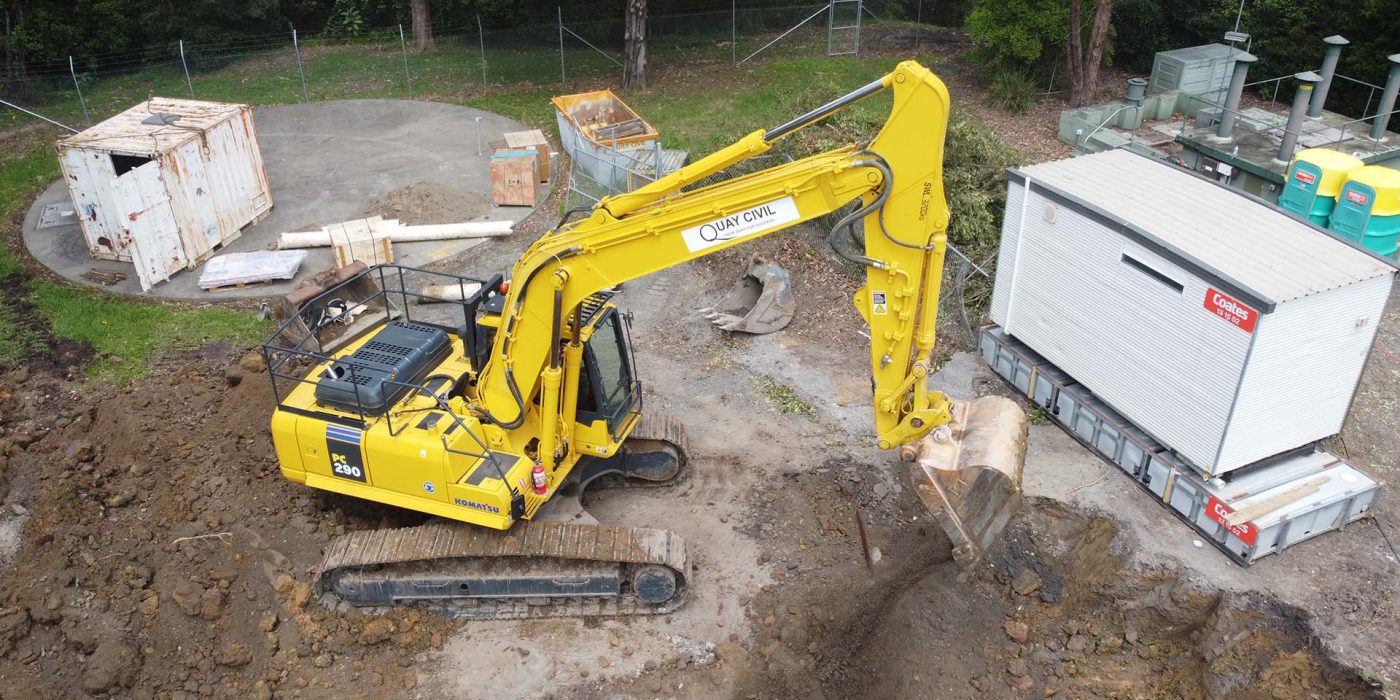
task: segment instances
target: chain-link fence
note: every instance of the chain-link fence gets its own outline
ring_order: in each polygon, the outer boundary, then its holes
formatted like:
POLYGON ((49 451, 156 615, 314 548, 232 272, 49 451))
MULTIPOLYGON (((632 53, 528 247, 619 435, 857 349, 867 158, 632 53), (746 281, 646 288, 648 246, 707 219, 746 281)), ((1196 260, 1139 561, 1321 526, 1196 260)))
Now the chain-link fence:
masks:
MULTIPOLYGON (((434 51, 417 50, 411 28, 402 25, 354 31, 287 32, 214 41, 182 41, 134 52, 113 51, 78 60, 70 58, 27 64, 0 78, 0 95, 10 106, 24 108, 78 130, 154 95, 261 104, 352 98, 458 96, 521 83, 563 85, 595 83, 621 76, 623 19, 574 21, 561 9, 552 22, 492 28, 473 15, 433 27, 434 51)), ((648 18, 648 61, 653 67, 707 65, 721 69, 761 58, 823 56, 833 52, 833 31, 842 33, 836 44, 848 46, 852 8, 888 28, 892 18, 880 19, 858 0, 830 0, 826 3, 745 8, 735 0, 727 8, 654 16, 648 18)), ((0 111, 0 124, 32 118, 16 110, 0 111)))

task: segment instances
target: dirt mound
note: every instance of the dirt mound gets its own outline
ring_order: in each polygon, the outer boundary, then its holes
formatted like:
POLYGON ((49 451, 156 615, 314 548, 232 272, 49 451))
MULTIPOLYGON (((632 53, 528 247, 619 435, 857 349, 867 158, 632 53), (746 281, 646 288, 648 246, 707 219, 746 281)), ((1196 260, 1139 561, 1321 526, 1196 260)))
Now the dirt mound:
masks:
POLYGON ((386 219, 396 219, 408 225, 454 223, 481 218, 490 211, 492 204, 489 197, 478 192, 466 191, 435 182, 422 181, 392 191, 380 197, 371 200, 358 212, 357 216, 368 217, 379 215, 386 219))
POLYGON ((27 517, 18 553, 0 574, 0 688, 44 698, 128 688, 137 696, 174 694, 266 697, 272 692, 352 683, 371 694, 399 692, 415 683, 415 671, 402 662, 442 640, 451 624, 410 610, 374 617, 351 610, 329 610, 312 600, 307 563, 316 561, 329 538, 350 529, 400 523, 401 512, 326 498, 281 480, 267 432, 272 399, 267 376, 255 360, 195 353, 172 362, 128 388, 81 392, 49 374, 7 375, 0 385, 14 387, 0 394, 0 470, 13 476, 11 503, 0 518, 27 517))

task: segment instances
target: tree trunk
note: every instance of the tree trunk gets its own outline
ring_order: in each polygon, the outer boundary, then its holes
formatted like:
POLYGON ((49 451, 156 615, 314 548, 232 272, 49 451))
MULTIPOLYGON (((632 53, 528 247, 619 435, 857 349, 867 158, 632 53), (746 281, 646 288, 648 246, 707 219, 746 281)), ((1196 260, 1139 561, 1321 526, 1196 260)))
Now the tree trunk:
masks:
POLYGON ((13 54, 13 48, 11 36, 11 23, 10 8, 7 6, 5 10, 5 34, 4 38, 5 48, 5 79, 7 83, 14 77, 13 54))
POLYGON ((1083 81, 1084 104, 1092 103, 1097 100, 1099 74, 1108 33, 1113 5, 1113 0, 1098 0, 1086 58, 1084 62, 1084 77, 1083 81))
POLYGON ((647 0, 627 0, 625 17, 623 83, 623 88, 645 88, 646 47, 647 0))
POLYGON ((411 0, 410 5, 414 48, 419 51, 431 51, 437 49, 433 33, 429 7, 429 0, 411 0))
POLYGON ((1067 73, 1070 83, 1070 92, 1069 103, 1071 107, 1083 106, 1083 54, 1080 28, 1082 23, 1081 0, 1070 0, 1067 42, 1067 73))

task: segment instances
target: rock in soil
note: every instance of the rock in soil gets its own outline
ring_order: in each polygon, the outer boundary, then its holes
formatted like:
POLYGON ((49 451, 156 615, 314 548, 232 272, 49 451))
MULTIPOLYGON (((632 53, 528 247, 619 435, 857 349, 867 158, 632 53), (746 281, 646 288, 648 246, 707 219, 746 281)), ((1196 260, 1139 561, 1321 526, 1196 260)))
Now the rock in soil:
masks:
POLYGON ((1040 576, 1030 569, 1023 569, 1012 581, 1012 589, 1017 593, 1024 596, 1028 596, 1040 589, 1043 582, 1040 576))
POLYGON ((240 643, 230 643, 221 648, 216 658, 216 662, 220 665, 232 667, 240 667, 249 664, 253 658, 253 654, 251 649, 248 645, 240 643))
POLYGON ((0 610, 0 657, 8 654, 16 642, 24 637, 29 633, 31 626, 31 619, 28 610, 21 608, 5 608, 0 610))
POLYGON ((101 642, 93 653, 87 660, 82 676, 82 688, 88 692, 94 694, 103 693, 111 689, 130 687, 136 679, 142 663, 140 652, 135 646, 122 639, 109 639, 101 642))

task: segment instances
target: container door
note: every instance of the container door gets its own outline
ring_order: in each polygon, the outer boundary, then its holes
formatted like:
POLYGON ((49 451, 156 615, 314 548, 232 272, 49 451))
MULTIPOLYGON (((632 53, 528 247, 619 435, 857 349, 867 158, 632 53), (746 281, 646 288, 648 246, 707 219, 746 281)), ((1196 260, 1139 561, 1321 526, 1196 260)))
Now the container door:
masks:
POLYGON ((1279 207, 1301 219, 1306 219, 1311 215, 1323 178, 1323 174, 1320 168, 1312 163, 1297 161, 1293 165, 1278 201, 1279 207))
POLYGON ((63 151, 61 162, 72 202, 76 210, 90 255, 96 259, 115 260, 130 260, 130 254, 121 237, 122 227, 116 224, 112 202, 113 194, 110 187, 114 180, 109 157, 104 153, 96 153, 74 148, 63 151))
POLYGON ((1330 225, 1331 230, 1342 237, 1354 241, 1362 241, 1368 227, 1376 194, 1374 188, 1362 183, 1351 181, 1345 184, 1337 200, 1337 206, 1333 213, 1330 225))
POLYGON ((128 171, 116 179, 116 195, 125 218, 125 230, 123 237, 131 249, 132 257, 143 291, 168 278, 186 266, 187 257, 183 249, 169 199, 160 175, 159 163, 152 161, 128 171))
POLYGON ((170 157, 177 157, 185 178, 182 189, 187 193, 193 216, 198 225, 198 229, 186 232, 190 242, 189 252, 195 256, 200 256, 220 245, 222 241, 216 202, 201 153, 199 140, 195 139, 188 142, 170 157))

